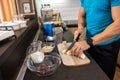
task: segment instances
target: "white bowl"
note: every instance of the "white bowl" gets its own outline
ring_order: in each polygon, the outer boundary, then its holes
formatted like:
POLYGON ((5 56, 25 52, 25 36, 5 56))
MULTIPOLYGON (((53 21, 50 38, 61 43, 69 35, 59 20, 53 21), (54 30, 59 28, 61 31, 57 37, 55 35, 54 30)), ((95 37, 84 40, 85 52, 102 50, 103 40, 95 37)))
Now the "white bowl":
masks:
POLYGON ((55 47, 55 43, 53 42, 42 42, 41 46, 41 50, 45 53, 49 53, 53 51, 55 47))

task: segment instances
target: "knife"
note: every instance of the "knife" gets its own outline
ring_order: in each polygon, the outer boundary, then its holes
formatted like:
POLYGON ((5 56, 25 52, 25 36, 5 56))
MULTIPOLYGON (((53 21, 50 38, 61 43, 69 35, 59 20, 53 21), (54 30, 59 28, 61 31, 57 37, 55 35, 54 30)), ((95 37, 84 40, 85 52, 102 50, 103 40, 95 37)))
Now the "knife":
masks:
POLYGON ((79 39, 79 36, 82 34, 79 33, 77 37, 71 44, 67 49, 66 52, 71 49, 74 45, 79 39))

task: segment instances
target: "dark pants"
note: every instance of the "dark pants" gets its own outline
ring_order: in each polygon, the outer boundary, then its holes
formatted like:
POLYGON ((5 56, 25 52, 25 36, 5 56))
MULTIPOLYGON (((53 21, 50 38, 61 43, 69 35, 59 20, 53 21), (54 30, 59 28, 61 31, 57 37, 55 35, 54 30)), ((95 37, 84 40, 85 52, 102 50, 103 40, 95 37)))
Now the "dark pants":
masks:
POLYGON ((88 51, 98 64, 103 70, 111 80, 113 80, 114 75, 116 66, 117 58, 120 46, 120 40, 118 41, 117 41, 111 44, 103 46, 95 46, 91 47, 88 51))

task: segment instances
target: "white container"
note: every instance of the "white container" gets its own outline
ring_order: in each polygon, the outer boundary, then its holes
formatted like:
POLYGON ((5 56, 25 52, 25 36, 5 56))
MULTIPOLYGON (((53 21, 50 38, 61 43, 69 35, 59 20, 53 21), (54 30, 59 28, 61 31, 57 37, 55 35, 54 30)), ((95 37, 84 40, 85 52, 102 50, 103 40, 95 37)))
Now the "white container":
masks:
POLYGON ((27 21, 17 20, 13 21, 21 26, 19 27, 22 28, 23 28, 27 26, 27 21))
MULTIPOLYGON (((19 30, 20 29, 20 25, 18 23, 10 22, 5 25, 6 27, 9 26, 13 27, 14 30, 19 30)), ((11 27, 7 28, 10 29, 10 28, 11 27)))

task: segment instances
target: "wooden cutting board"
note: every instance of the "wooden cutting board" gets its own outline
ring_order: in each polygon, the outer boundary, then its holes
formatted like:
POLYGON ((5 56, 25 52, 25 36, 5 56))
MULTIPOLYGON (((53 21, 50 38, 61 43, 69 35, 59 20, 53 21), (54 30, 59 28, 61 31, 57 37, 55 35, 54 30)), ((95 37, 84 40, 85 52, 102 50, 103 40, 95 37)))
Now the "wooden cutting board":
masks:
POLYGON ((83 59, 73 56, 65 54, 62 53, 63 50, 68 48, 68 46, 72 43, 61 43, 63 44, 59 44, 57 45, 59 53, 62 59, 63 64, 67 66, 76 66, 85 65, 90 63, 90 59, 83 53, 85 55, 85 59, 83 59))

